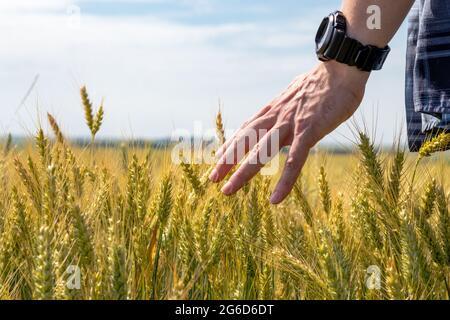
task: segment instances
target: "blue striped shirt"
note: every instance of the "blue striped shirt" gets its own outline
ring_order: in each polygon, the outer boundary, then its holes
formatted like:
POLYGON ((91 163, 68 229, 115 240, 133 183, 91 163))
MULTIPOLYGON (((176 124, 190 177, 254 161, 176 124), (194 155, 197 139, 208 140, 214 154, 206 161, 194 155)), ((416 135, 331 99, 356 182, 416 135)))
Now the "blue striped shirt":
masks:
POLYGON ((406 73, 406 108, 408 139, 410 150, 417 151, 424 141, 437 133, 450 128, 450 0, 417 0, 412 10, 409 18, 408 41, 406 73))

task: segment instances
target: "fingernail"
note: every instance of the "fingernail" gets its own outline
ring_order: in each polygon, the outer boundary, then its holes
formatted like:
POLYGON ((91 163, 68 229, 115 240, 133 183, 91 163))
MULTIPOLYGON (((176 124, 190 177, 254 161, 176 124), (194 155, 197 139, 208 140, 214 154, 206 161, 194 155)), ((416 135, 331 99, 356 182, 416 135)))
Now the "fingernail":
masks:
POLYGON ((225 195, 230 195, 232 192, 232 184, 229 182, 227 182, 223 187, 221 190, 225 195))
POLYGON ((218 178, 218 173, 216 169, 213 169, 213 170, 210 175, 209 178, 212 182, 217 182, 218 178))
POLYGON ((281 200, 281 196, 280 192, 276 191, 271 195, 271 196, 270 200, 271 204, 278 204, 281 200))

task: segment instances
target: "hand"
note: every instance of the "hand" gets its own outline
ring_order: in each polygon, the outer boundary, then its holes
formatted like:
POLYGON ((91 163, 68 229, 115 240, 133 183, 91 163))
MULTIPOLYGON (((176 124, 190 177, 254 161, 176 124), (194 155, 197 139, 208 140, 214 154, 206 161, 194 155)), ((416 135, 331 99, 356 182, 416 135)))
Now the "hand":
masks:
POLYGON ((364 93, 369 73, 331 61, 320 64, 310 72, 295 79, 291 84, 288 89, 260 111, 252 118, 243 124, 233 137, 219 149, 216 155, 219 160, 210 177, 211 181, 216 182, 222 181, 234 166, 239 163, 248 152, 252 150, 248 156, 222 189, 223 193, 227 195, 234 194, 258 173, 267 161, 261 161, 263 156, 273 158, 280 149, 286 146, 291 146, 282 175, 270 199, 272 204, 277 204, 283 201, 291 191, 309 154, 310 149, 324 137, 353 115, 361 103, 364 93), (261 154, 266 153, 275 137, 279 138, 279 147, 274 154, 261 154), (256 133, 256 139, 248 139, 251 132, 256 133), (260 130, 266 130, 266 134, 259 134, 260 130), (246 152, 237 152, 244 149, 246 152))

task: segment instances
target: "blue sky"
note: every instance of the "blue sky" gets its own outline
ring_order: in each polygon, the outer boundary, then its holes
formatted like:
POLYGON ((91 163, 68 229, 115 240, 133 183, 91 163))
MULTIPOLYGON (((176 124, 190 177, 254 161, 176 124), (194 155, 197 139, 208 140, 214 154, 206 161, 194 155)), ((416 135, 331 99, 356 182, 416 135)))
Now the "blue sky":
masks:
MULTIPOLYGON (((78 87, 85 83, 97 103, 105 97, 106 121, 101 136, 122 138, 143 137, 149 138, 170 136, 174 129, 193 130, 194 122, 201 122, 206 130, 212 126, 219 98, 222 102, 226 125, 232 130, 272 99, 297 75, 307 71, 316 64, 313 42, 316 28, 322 17, 339 7, 340 1, 328 0, 271 0, 267 1, 205 0, 17 0, 0 2, 0 28, 5 36, 0 52, 0 80, 3 117, 0 121, 0 133, 31 134, 48 110, 54 114, 68 135, 82 136, 87 134, 78 97, 78 87), (78 7, 81 13, 78 21, 71 12, 78 7), (37 77, 37 83, 27 95, 30 86, 37 77)), ((357 116, 377 131, 377 137, 384 143, 389 143, 404 125, 403 96, 403 82, 406 32, 404 26, 392 43, 393 51, 383 71, 373 75, 364 101, 357 116)), ((325 140, 330 143, 348 143, 351 133, 345 125, 325 140)))
POLYGON ((303 0, 305 1, 292 0, 276 1, 272 0, 260 1, 253 0, 241 1, 235 0, 179 1, 175 0, 157 1, 98 1, 76 2, 83 6, 84 12, 88 14, 101 15, 155 15, 181 22, 195 24, 212 24, 246 22, 271 21, 271 22, 284 21, 287 19, 298 19, 300 12, 316 7, 331 6, 337 7, 340 1, 332 0, 303 0))

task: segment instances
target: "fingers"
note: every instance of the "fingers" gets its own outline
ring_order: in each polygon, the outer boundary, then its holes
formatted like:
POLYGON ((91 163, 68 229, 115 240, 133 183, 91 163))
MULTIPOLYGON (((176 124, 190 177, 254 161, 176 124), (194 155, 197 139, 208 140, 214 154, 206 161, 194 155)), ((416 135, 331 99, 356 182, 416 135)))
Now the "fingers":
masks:
POLYGON ((294 98, 298 91, 302 79, 305 77, 303 76, 296 77, 289 85, 287 89, 276 98, 267 106, 262 109, 248 121, 242 125, 240 129, 234 134, 232 138, 219 148, 216 153, 216 158, 220 159, 228 148, 232 145, 237 135, 250 124, 260 118, 264 116, 274 107, 285 105, 287 103, 293 98, 294 98))
POLYGON ((226 175, 230 172, 232 168, 244 158, 248 151, 256 145, 258 141, 258 137, 256 136, 256 132, 254 128, 247 128, 240 131, 237 136, 235 136, 233 140, 224 153, 220 158, 217 164, 213 170, 210 176, 210 180, 214 182, 219 182, 223 180, 226 175))
POLYGON ((262 109, 255 115, 250 119, 243 124, 230 139, 217 150, 216 154, 216 158, 219 159, 223 156, 223 154, 232 144, 241 131, 243 130, 250 124, 259 118, 263 116, 268 112, 269 112, 271 108, 270 104, 262 109))
POLYGON ((309 153, 311 144, 307 141, 305 136, 297 135, 294 139, 280 179, 269 201, 273 204, 278 204, 282 202, 288 195, 292 190, 301 171, 305 163, 309 153))
MULTIPOLYGON (((283 93, 272 101, 272 103, 261 110, 252 118, 247 122, 235 133, 233 137, 217 150, 215 158, 219 159, 218 163, 211 173, 209 179, 213 182, 221 182, 237 163, 244 158, 248 151, 256 145, 260 139, 261 129, 269 130, 278 122, 279 112, 297 93, 301 84, 301 76, 295 79, 283 93)), ((251 166, 251 162, 244 166, 244 169, 240 168, 238 172, 244 176, 244 181, 247 173, 246 167, 251 166)), ((249 174, 254 170, 259 171, 262 166, 253 166, 248 171, 249 174)), ((224 189, 226 190, 229 188, 234 189, 229 187, 224 189)))
POLYGON ((234 174, 222 189, 222 193, 229 195, 236 193, 240 189, 260 171, 262 167, 275 157, 281 148, 280 141, 285 140, 289 133, 289 126, 282 126, 284 127, 274 128, 262 138, 260 142, 255 146, 244 162, 234 174))
POLYGON ((262 131, 270 129, 276 120, 274 117, 270 117, 263 119, 259 119, 255 121, 246 128, 237 133, 228 147, 222 155, 215 168, 210 175, 210 179, 214 182, 218 182, 224 179, 234 166, 239 163, 252 148, 257 144, 261 137, 260 135, 267 133, 262 131))

